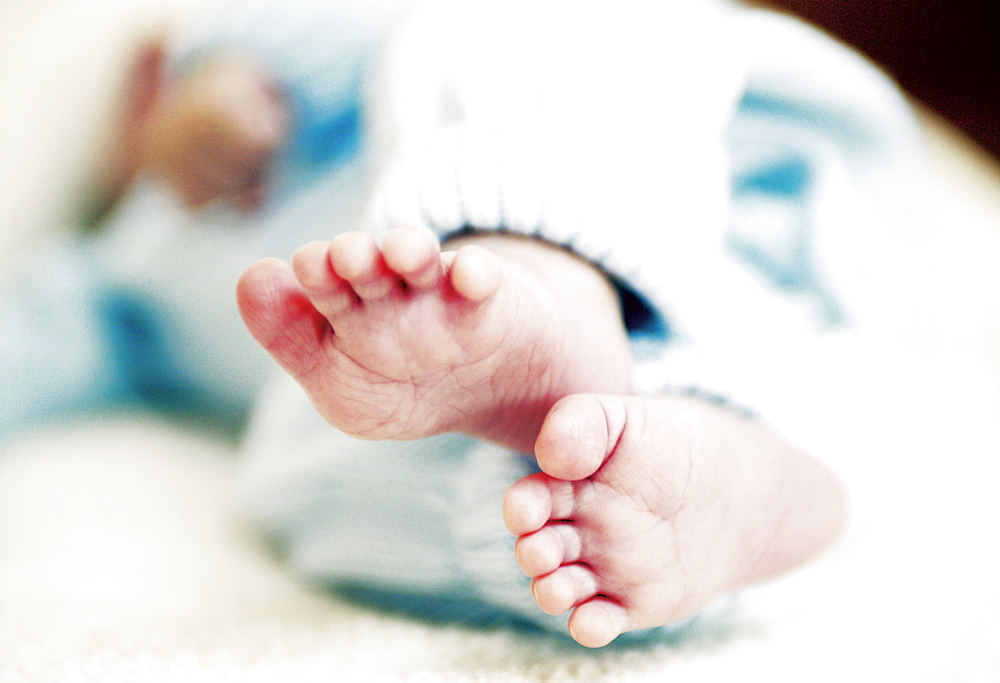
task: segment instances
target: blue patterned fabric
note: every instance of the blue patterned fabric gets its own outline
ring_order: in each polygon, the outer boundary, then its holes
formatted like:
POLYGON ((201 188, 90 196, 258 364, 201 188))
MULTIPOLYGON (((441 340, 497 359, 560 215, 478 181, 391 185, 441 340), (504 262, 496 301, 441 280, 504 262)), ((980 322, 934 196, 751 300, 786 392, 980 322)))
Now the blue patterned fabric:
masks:
POLYGON ((733 160, 731 183, 731 218, 726 237, 726 248, 777 292, 808 297, 821 311, 822 324, 833 327, 844 321, 837 300, 824 281, 815 264, 816 199, 817 183, 821 181, 814 167, 819 162, 810 149, 796 146, 797 135, 789 135, 789 130, 800 129, 811 143, 820 138, 832 140, 855 138, 849 121, 823 115, 806 107, 759 92, 748 91, 741 100, 730 129, 728 144, 733 160))

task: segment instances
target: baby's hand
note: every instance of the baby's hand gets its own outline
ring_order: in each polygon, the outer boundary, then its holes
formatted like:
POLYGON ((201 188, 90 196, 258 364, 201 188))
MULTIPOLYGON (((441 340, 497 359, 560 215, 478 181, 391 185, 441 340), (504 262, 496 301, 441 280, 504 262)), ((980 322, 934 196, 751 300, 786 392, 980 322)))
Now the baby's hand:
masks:
POLYGON ((269 162, 287 140, 289 124, 287 108, 276 86, 264 69, 250 61, 233 56, 217 57, 175 82, 167 84, 146 128, 143 143, 143 158, 146 169, 172 186, 187 206, 198 207, 215 200, 227 201, 246 209, 257 208, 264 196, 264 173, 269 162))

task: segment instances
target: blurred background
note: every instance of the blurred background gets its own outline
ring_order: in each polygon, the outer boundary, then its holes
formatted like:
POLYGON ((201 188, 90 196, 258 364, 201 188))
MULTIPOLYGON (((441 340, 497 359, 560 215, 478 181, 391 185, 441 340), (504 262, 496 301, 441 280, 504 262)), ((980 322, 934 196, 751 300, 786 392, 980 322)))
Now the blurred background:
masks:
MULTIPOLYGON (((170 17, 213 0, 103 0, 99 3, 65 0, 0 0, 0 156, 6 163, 0 164, 0 267, 18 243, 44 226, 60 226, 77 220, 82 191, 100 167, 98 152, 107 147, 102 132, 116 110, 121 75, 140 34, 168 23, 170 17)), ((877 62, 934 115, 926 118, 937 138, 945 137, 950 157, 960 147, 962 156, 977 158, 978 167, 955 182, 960 189, 976 187, 981 195, 994 195, 1000 175, 1000 45, 995 36, 996 0, 747 0, 795 14, 847 42, 877 62), (975 144, 957 137, 939 121, 947 121, 975 144)), ((1000 206, 990 210, 1000 216, 1000 206)))

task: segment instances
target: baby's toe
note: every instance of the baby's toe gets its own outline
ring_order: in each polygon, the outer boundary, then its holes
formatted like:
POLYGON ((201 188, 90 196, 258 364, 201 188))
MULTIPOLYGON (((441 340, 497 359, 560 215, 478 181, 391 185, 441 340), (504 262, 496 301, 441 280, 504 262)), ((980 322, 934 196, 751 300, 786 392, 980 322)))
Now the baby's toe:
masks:
POLYGON ((409 287, 418 289, 433 287, 439 283, 444 274, 439 242, 436 236, 431 231, 424 228, 401 227, 391 230, 385 237, 382 247, 383 255, 388 268, 400 276, 409 287))
POLYGON ((512 485, 505 494, 502 511, 507 529, 513 534, 519 536, 536 532, 552 520, 563 520, 569 518, 575 506, 572 483, 555 480, 543 473, 537 473, 523 478, 512 485))
POLYGON ((297 249, 292 255, 291 264, 296 277, 305 293, 324 317, 329 319, 338 315, 355 304, 358 298, 351 286, 334 272, 329 261, 329 242, 311 242, 297 249))
POLYGON ((597 578, 591 570, 582 564, 569 564, 561 567, 552 573, 536 578, 532 582, 531 591, 536 602, 543 611, 551 615, 562 614, 597 594, 598 588, 597 578))
POLYGON ((329 258, 334 274, 348 282, 360 300, 385 297, 400 286, 400 278, 387 267, 381 251, 370 234, 360 232, 348 232, 337 236, 330 242, 329 258))
POLYGON ((292 254, 291 265, 294 273, 299 282, 306 291, 320 293, 327 290, 336 283, 341 281, 332 270, 329 260, 329 242, 315 241, 301 246, 292 254))
POLYGON ((313 365, 321 349, 323 322, 320 314, 302 290, 289 265, 276 259, 265 259, 251 264, 237 283, 237 300, 240 312, 247 327, 256 340, 287 370, 295 377, 300 377, 313 365))
POLYGON ((571 636, 582 645, 593 648, 602 647, 610 643, 627 629, 628 618, 625 609, 616 603, 605 598, 596 597, 577 606, 569 620, 568 625, 571 636))
POLYGON ((579 559, 581 547, 579 536, 573 526, 567 523, 551 523, 534 533, 520 537, 515 546, 515 555, 520 566, 527 576, 536 577, 551 573, 564 564, 575 562, 579 559))
POLYGON ((588 394, 579 394, 565 397, 556 403, 546 417, 535 445, 535 451, 539 466, 544 472, 555 478, 573 481, 581 480, 591 476, 598 470, 616 446, 623 431, 626 420, 625 404, 619 397, 588 394))
POLYGON ((482 302, 489 298, 498 290, 503 274, 502 266, 493 254, 478 245, 467 245, 462 247, 451 257, 449 275, 452 286, 459 295, 473 302, 482 302))

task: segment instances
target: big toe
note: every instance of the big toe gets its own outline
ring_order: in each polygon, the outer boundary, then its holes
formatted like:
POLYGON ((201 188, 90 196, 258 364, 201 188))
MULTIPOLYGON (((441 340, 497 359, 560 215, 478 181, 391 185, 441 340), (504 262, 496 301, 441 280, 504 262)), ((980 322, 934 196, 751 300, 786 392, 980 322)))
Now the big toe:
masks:
POLYGON ((625 402, 619 397, 588 394, 566 396, 555 404, 546 417, 536 442, 535 451, 540 469, 547 474, 558 479, 574 481, 592 476, 601 466, 614 449, 623 432, 626 419, 625 402))

